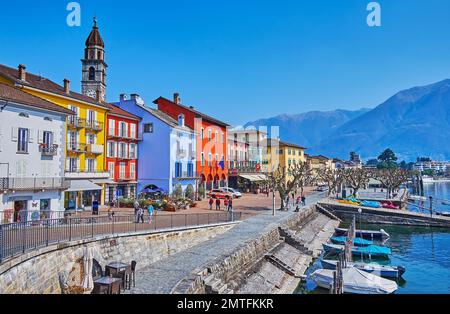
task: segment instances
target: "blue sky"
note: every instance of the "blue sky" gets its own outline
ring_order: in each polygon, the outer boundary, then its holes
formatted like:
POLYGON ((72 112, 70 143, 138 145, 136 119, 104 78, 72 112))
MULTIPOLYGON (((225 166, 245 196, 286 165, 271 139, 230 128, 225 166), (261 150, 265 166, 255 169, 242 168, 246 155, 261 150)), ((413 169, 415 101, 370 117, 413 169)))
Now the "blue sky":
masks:
POLYGON ((200 110, 233 124, 238 124, 283 113, 299 113, 311 110, 353 109, 376 106, 401 89, 431 83, 450 77, 450 0, 392 0, 378 1, 382 7, 382 27, 370 29, 366 23, 368 0, 294 0, 290 1, 234 0, 108 1, 81 0, 82 26, 71 28, 66 25, 66 6, 69 1, 61 0, 42 1, 10 1, 1 4, 2 20, 0 63, 16 67, 20 63, 26 64, 29 71, 40 73, 60 83, 66 77, 72 80, 73 89, 80 90, 81 70, 80 60, 83 55, 84 42, 92 26, 92 17, 96 14, 107 51, 108 75, 108 101, 117 101, 119 93, 139 93, 148 103, 160 96, 171 97, 174 91, 180 92, 183 103, 196 106, 200 110))

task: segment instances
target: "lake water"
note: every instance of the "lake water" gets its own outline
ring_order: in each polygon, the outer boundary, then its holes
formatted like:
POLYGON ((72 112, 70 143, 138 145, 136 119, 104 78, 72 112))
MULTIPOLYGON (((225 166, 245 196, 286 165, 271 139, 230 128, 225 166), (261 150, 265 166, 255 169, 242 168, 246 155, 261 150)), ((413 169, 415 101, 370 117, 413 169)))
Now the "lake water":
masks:
MULTIPOLYGON (((398 282, 399 286, 397 294, 450 294, 450 230, 444 229, 378 225, 366 225, 362 224, 362 229, 369 229, 378 230, 382 228, 387 231, 391 237, 386 243, 392 250, 392 255, 389 261, 378 262, 387 265, 401 265, 406 267, 406 272, 398 282)), ((425 185, 425 195, 441 199, 450 199, 450 183, 434 183, 425 185)), ((329 293, 319 288, 312 281, 307 280, 306 284, 301 285, 297 293, 329 293)), ((306 276, 310 274, 315 270, 321 268, 319 259, 307 272, 306 276)), ((434 206, 437 210, 446 211, 450 211, 450 206, 439 204, 434 206)), ((359 224, 357 221, 357 226, 359 229, 359 224)))

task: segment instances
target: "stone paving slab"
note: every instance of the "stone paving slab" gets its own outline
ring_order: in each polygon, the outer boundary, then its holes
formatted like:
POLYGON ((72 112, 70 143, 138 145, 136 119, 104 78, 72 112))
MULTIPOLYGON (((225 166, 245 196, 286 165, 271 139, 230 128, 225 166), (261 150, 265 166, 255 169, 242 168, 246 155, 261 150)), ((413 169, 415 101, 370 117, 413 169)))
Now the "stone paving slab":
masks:
MULTIPOLYGON (((136 288, 132 288, 131 293, 160 294, 166 294, 170 293, 173 287, 193 270, 199 268, 217 257, 231 254, 239 246, 263 233, 272 229, 278 225, 284 220, 295 213, 292 211, 277 211, 274 218, 271 210, 267 210, 238 224, 229 231, 204 242, 185 251, 175 254, 144 268, 137 266, 136 275, 136 288)), ((317 193, 308 197, 307 202, 308 206, 315 203, 324 197, 324 193, 317 193)))

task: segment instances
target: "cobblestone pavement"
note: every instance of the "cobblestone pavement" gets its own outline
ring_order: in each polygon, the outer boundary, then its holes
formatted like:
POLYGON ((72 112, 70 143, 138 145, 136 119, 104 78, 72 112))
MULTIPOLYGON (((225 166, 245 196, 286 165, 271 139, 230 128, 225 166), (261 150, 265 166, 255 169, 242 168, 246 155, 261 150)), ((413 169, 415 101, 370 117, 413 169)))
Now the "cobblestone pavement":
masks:
MULTIPOLYGON (((286 218, 293 214, 292 210, 283 212, 277 211, 275 217, 272 215, 271 210, 266 209, 259 214, 252 217, 242 222, 224 234, 219 235, 212 239, 204 242, 190 249, 173 255, 144 268, 140 268, 137 264, 136 279, 136 287, 132 289, 129 293, 135 294, 139 293, 152 294, 168 294, 177 283, 185 277, 189 275, 191 271, 204 265, 209 261, 220 256, 226 256, 230 254, 241 244, 272 228, 286 218)), ((324 197, 324 193, 310 195, 307 199, 307 205, 313 204, 324 197)))

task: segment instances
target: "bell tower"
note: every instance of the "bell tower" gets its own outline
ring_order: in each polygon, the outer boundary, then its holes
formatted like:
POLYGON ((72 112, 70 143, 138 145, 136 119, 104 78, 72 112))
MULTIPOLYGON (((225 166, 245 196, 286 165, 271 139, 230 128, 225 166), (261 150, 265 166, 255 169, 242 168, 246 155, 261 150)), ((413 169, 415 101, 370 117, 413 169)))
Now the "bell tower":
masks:
POLYGON ((81 84, 82 90, 82 94, 96 99, 100 101, 106 101, 106 75, 107 65, 105 62, 105 47, 98 28, 96 19, 94 16, 94 22, 92 30, 87 39, 85 44, 86 46, 84 55, 84 59, 81 60, 82 64, 82 79, 81 84))

